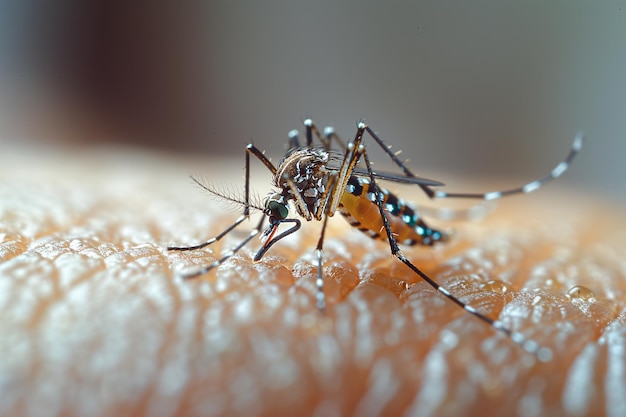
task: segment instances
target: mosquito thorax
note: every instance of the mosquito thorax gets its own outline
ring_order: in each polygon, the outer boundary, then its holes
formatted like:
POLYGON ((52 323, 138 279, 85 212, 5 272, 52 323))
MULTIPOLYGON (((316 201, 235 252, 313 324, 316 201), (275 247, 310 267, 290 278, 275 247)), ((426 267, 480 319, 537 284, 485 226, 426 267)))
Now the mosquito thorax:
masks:
POLYGON ((289 151, 278 167, 274 179, 274 185, 282 189, 286 199, 302 200, 308 213, 302 211, 300 205, 296 205, 296 209, 301 216, 309 219, 313 217, 319 218, 320 212, 320 205, 325 201, 320 197, 326 195, 326 190, 330 174, 333 175, 336 171, 329 169, 327 165, 330 159, 330 153, 324 149, 313 147, 300 147, 289 151), (290 181, 293 185, 293 190, 289 183, 290 181))

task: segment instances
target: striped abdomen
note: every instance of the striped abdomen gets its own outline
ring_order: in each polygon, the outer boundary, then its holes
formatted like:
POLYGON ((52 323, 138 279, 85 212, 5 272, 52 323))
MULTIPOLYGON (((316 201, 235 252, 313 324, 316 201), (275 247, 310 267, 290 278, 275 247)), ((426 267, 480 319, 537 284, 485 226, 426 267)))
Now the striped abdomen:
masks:
MULTIPOLYGON (((357 177, 351 177, 348 182, 339 204, 339 211, 347 220, 350 224, 374 239, 387 239, 382 220, 373 192, 370 188, 369 179, 357 177)), ((418 244, 431 246, 436 242, 446 240, 449 235, 438 230, 430 228, 420 217, 419 213, 389 191, 379 188, 383 196, 383 204, 392 231, 398 243, 405 245, 413 245, 418 244)))

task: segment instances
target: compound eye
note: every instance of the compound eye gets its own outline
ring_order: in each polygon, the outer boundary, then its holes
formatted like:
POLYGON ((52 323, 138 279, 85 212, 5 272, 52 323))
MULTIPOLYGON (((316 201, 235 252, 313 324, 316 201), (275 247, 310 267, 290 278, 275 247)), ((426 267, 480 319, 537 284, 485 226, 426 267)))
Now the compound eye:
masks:
POLYGON ((289 211, 287 205, 274 200, 269 200, 267 204, 267 208, 269 211, 270 216, 278 220, 284 220, 288 215, 289 211))

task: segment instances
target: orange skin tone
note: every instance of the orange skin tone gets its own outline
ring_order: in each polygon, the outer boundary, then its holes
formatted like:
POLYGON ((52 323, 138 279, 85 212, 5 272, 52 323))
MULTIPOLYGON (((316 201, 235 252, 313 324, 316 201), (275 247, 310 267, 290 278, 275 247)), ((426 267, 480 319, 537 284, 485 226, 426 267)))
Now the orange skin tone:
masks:
MULTIPOLYGON (((494 215, 479 223, 455 223, 456 236, 432 249, 417 246, 403 249, 412 261, 458 297, 553 350, 554 360, 541 364, 522 349, 436 293, 390 254, 386 243, 368 238, 335 216, 329 223, 326 237, 324 273, 328 308, 324 316, 315 309, 314 249, 320 225, 311 221, 292 237, 278 243, 256 264, 250 260, 261 243, 257 240, 214 271, 188 283, 177 279, 178 268, 211 263, 247 233, 233 233, 211 247, 191 252, 166 252, 165 245, 198 243, 218 233, 238 216, 189 185, 184 176, 189 170, 238 183, 241 161, 175 160, 156 156, 130 167, 118 163, 137 157, 112 153, 102 156, 59 154, 40 159, 29 153, 4 162, 0 170, 0 279, 2 286, 0 329, 0 416, 34 415, 42 410, 57 415, 194 415, 552 415, 620 415, 625 382, 619 371, 625 362, 626 331, 624 260, 626 256, 623 215, 617 207, 581 201, 583 193, 563 197, 555 183, 536 194, 503 201, 494 215)), ((252 188, 262 193, 267 187, 267 176, 259 176, 252 188)))

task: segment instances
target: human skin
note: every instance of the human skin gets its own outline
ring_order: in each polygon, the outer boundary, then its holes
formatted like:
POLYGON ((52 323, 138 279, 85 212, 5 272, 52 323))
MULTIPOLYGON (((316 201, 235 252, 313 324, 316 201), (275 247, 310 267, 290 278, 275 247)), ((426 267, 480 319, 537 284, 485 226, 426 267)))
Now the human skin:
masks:
MULTIPOLYGON (((557 182, 532 195, 512 197, 498 204, 497 211, 478 222, 436 223, 456 230, 452 240, 435 248, 403 248, 407 257, 457 297, 552 351, 553 359, 542 363, 508 338, 445 299, 390 254, 389 247, 350 228, 338 214, 329 222, 324 251, 325 290, 329 306, 325 314, 315 309, 315 246, 321 225, 314 223, 274 246, 260 262, 251 262, 260 243, 257 239, 214 271, 190 281, 181 280, 179 270, 209 264, 242 239, 256 223, 256 218, 211 247, 192 252, 167 252, 167 245, 197 244, 220 232, 239 216, 240 207, 223 207, 185 179, 189 170, 213 182, 243 186, 243 161, 182 158, 129 152, 88 150, 83 152, 15 153, 0 166, 0 416, 235 415, 256 416, 297 415, 333 416, 558 415, 624 416, 626 408, 626 340, 625 279, 626 239, 624 218, 615 206, 585 199, 588 193, 562 193, 557 182)), ((253 188, 262 195, 269 190, 269 174, 254 175, 253 188)), ((403 188, 405 199, 418 192, 403 188)))

